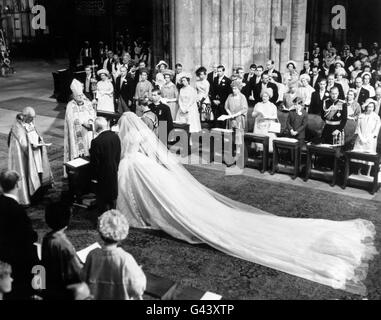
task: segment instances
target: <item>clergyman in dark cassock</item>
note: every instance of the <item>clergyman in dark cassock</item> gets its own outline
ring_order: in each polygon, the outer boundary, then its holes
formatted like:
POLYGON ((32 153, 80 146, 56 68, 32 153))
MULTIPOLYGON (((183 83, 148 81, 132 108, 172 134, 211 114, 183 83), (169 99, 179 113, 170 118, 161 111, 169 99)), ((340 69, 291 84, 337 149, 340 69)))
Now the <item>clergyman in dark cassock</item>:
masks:
POLYGON ((101 117, 97 117, 94 124, 97 137, 91 142, 90 155, 90 164, 92 181, 96 182, 96 198, 99 215, 108 210, 116 208, 116 202, 118 194, 118 170, 121 154, 121 144, 119 136, 114 132, 107 129, 108 125, 106 119, 101 117))

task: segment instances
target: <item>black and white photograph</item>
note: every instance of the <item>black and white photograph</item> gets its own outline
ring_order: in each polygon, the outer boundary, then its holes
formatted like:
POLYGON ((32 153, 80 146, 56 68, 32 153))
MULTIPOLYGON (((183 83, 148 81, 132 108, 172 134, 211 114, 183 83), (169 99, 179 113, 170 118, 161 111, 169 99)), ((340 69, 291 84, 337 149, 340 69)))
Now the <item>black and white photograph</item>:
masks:
POLYGON ((0 0, 0 301, 145 300, 142 314, 170 319, 191 316, 234 316, 240 301, 381 300, 381 0, 0 0), (193 301, 186 308, 175 307, 175 301, 193 301))

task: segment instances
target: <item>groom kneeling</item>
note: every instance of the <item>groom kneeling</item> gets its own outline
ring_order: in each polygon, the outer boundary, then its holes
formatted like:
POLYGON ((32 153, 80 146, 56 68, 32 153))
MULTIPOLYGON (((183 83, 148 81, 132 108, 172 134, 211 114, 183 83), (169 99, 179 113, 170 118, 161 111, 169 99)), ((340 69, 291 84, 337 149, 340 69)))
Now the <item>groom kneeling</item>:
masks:
POLYGON ((94 183, 96 183, 96 193, 98 216, 108 210, 116 208, 116 201, 118 194, 118 170, 121 153, 121 143, 118 135, 108 129, 108 125, 106 119, 102 117, 99 117, 95 119, 94 125, 97 136, 91 143, 90 156, 91 176, 94 183))

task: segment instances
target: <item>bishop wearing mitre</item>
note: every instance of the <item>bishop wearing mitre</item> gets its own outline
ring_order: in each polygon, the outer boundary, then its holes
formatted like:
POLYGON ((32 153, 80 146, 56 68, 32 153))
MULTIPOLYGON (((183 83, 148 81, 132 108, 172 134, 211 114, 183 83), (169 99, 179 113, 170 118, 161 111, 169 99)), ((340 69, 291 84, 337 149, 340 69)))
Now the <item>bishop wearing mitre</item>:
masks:
MULTIPOLYGON (((89 156, 89 151, 93 137, 93 123, 96 117, 96 112, 91 102, 86 97, 83 92, 83 84, 77 80, 74 79, 70 87, 73 94, 73 99, 67 104, 66 110, 64 128, 64 164, 81 156, 89 156)), ((64 176, 67 176, 65 171, 64 176)))
POLYGON ((26 107, 21 114, 17 115, 16 120, 11 129, 8 139, 9 152, 8 161, 8 169, 19 173, 20 179, 18 182, 18 189, 17 200, 22 205, 30 205, 33 200, 38 200, 48 188, 52 186, 53 182, 53 176, 51 170, 46 148, 50 144, 46 144, 35 126, 34 120, 36 116, 35 110, 31 107, 26 107))

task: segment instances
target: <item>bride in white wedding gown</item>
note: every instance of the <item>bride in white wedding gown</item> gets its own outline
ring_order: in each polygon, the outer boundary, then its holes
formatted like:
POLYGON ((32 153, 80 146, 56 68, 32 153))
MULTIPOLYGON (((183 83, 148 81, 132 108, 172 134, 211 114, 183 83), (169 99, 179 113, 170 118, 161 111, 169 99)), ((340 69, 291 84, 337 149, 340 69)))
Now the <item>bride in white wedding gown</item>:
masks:
POLYGON ((229 199, 203 186, 192 176, 135 114, 128 112, 123 114, 119 122, 120 134, 122 145, 122 157, 119 168, 119 194, 116 207, 126 215, 132 227, 142 228, 159 229, 176 238, 192 243, 205 243, 227 254, 335 288, 362 295, 366 295, 366 288, 362 281, 366 278, 369 262, 377 252, 374 246, 375 228, 371 222, 360 219, 341 222, 317 219, 304 219, 279 217, 229 199))

